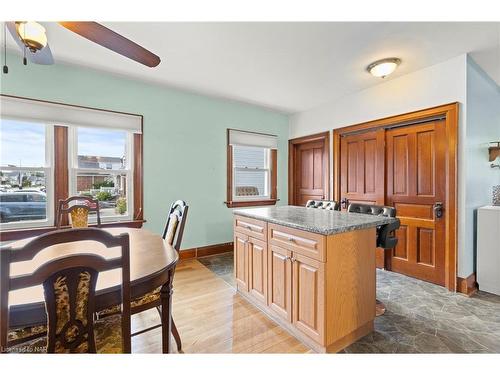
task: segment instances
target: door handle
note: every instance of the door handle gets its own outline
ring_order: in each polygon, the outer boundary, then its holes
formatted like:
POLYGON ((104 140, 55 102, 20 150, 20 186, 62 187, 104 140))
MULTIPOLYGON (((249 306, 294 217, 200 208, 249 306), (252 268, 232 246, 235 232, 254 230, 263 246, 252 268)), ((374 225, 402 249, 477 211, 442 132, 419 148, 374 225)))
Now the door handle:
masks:
POLYGON ((442 202, 436 202, 433 207, 434 212, 435 216, 435 218, 441 218, 443 215, 444 207, 442 202))

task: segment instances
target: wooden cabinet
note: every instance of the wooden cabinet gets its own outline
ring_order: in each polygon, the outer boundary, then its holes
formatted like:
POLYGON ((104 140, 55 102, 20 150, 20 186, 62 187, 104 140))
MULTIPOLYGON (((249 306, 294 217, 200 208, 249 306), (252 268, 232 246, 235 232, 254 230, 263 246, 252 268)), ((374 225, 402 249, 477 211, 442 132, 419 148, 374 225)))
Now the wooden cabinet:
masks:
POLYGON ((290 322, 292 321, 292 309, 291 305, 292 301, 291 268, 291 251, 279 247, 274 245, 270 245, 268 253, 268 265, 269 269, 268 274, 268 304, 269 308, 282 318, 290 322))
POLYGON ((375 316, 375 228, 358 230, 326 236, 295 229, 262 221, 235 216, 234 227, 234 244, 235 276, 238 291, 245 297, 304 342, 319 352, 331 351, 335 352, 340 350, 373 330, 373 320, 375 316))
POLYGON ((248 276, 248 250, 247 246, 248 236, 234 231, 234 270, 235 278, 238 290, 247 291, 247 293, 249 289, 248 276))
POLYGON ((291 260, 292 266, 292 290, 293 298, 292 302, 293 310, 292 316, 294 326, 299 330, 317 342, 322 344, 324 341, 324 310, 325 298, 324 289, 325 279, 324 275, 325 269, 325 263, 314 260, 293 252, 291 260))
POLYGON ((267 243, 263 241, 250 237, 249 237, 247 242, 248 254, 249 256, 248 269, 249 281, 248 279, 249 289, 249 293, 260 302, 263 304, 267 304, 267 267, 268 263, 267 258, 267 243))

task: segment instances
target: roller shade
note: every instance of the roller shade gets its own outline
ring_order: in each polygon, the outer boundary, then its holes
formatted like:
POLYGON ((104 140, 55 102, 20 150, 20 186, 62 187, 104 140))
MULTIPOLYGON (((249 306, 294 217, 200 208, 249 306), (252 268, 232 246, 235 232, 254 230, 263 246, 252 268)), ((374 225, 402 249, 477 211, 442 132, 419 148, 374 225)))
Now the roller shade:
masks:
POLYGON ((0 117, 5 118, 28 120, 58 125, 71 125, 114 129, 127 130, 137 133, 141 133, 142 116, 95 109, 84 108, 70 105, 39 101, 28 99, 0 96, 0 117))
POLYGON ((257 147, 261 147, 273 149, 277 149, 277 136, 242 131, 230 129, 229 132, 229 144, 232 145, 246 146, 257 147))

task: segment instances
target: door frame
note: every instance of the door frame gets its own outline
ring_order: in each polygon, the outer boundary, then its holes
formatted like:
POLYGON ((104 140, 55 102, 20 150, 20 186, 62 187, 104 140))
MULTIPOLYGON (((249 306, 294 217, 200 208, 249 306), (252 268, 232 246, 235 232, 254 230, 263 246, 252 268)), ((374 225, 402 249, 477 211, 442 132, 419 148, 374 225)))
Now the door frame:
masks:
POLYGON ((325 199, 330 199, 330 131, 314 134, 288 140, 289 145, 288 178, 288 205, 294 205, 295 201, 295 172, 296 156, 295 147, 298 145, 315 141, 323 141, 324 152, 323 157, 323 163, 325 167, 325 176, 324 183, 325 199))
POLYGON ((351 133, 373 130, 379 128, 387 128, 400 125, 409 125, 413 122, 418 123, 437 116, 445 116, 446 137, 448 141, 446 153, 446 206, 445 215, 446 219, 445 258, 445 286, 448 290, 456 292, 457 288, 457 222, 458 200, 457 188, 458 164, 457 160, 458 146, 458 123, 459 103, 455 102, 430 108, 393 116, 357 124, 337 129, 333 129, 333 153, 334 173, 333 177, 334 187, 334 200, 340 200, 341 191, 340 178, 340 144, 341 136, 351 133))

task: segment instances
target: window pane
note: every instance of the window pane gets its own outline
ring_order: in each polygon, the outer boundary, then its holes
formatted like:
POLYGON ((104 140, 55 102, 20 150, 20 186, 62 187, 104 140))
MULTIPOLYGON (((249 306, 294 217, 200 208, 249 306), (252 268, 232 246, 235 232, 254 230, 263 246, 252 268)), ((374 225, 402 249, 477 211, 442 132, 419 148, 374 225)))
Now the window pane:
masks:
POLYGON ((266 163, 266 157, 268 150, 264 148, 260 148, 237 146, 233 146, 233 162, 235 167, 260 168, 267 168, 266 163))
POLYGON ((236 170, 234 175, 235 195, 237 197, 268 196, 267 187, 267 171, 243 170, 236 170))
POLYGON ((89 173, 79 172, 77 175, 77 195, 82 195, 91 197, 99 201, 100 211, 101 217, 112 216, 122 216, 127 215, 128 210, 126 190, 127 190, 126 181, 126 174, 114 175, 103 173, 89 173))
POLYGON ((125 159, 127 135, 125 131, 108 130, 89 128, 78 128, 78 168, 106 169, 117 170, 126 168, 126 161, 125 159))
POLYGON ((1 177, 0 194, 0 208, 1 222, 4 223, 24 221, 42 220, 46 220, 47 200, 45 190, 45 175, 44 171, 10 171, 2 170, 0 173, 1 177))
POLYGON ((18 167, 41 167, 45 166, 45 134, 46 128, 44 124, 24 122, 11 120, 1 119, 0 122, 0 162, 1 166, 18 167))

